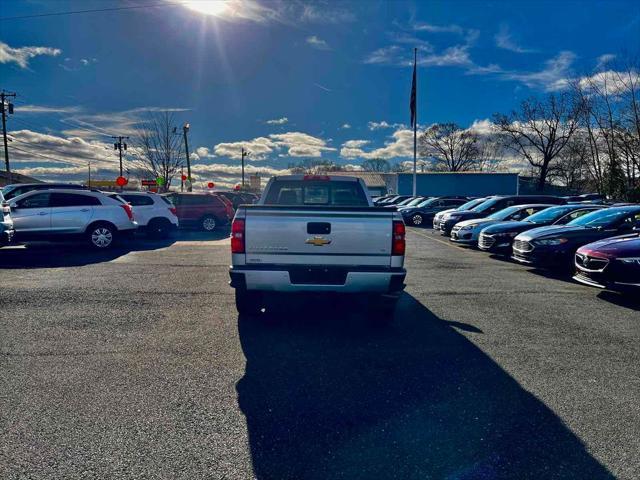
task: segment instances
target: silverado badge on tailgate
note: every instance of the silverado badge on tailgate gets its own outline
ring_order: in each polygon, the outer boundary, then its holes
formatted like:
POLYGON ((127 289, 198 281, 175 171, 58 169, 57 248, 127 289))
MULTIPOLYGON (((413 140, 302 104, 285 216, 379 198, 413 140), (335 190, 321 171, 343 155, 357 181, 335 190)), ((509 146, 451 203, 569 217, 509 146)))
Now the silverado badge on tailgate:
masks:
POLYGON ((331 240, 328 240, 320 236, 316 236, 312 238, 308 238, 304 243, 316 246, 322 246, 327 245, 331 243, 331 240))

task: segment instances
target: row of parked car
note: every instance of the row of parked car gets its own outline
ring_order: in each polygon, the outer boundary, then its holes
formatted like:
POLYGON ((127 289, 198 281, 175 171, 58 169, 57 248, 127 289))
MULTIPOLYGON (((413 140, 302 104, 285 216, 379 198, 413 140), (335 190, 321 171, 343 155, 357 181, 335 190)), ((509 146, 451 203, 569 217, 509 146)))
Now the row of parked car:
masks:
POLYGON ((433 216, 432 227, 444 236, 448 236, 451 242, 476 248, 499 256, 508 257, 519 263, 542 269, 565 269, 571 272, 575 280, 588 285, 619 290, 640 289, 640 204, 606 203, 597 200, 577 201, 559 197, 529 196, 493 196, 485 198, 472 200, 456 208, 441 211, 433 216))
POLYGON ((38 183, 10 185, 3 188, 0 197, 2 212, 0 219, 0 246, 14 241, 51 240, 73 237, 85 237, 90 245, 98 249, 110 248, 117 238, 131 237, 135 232, 142 232, 154 237, 165 237, 178 227, 197 228, 210 232, 222 225, 228 225, 235 213, 235 208, 241 204, 254 203, 258 197, 244 192, 204 192, 193 193, 173 192, 162 195, 150 192, 104 192, 73 184, 38 183))

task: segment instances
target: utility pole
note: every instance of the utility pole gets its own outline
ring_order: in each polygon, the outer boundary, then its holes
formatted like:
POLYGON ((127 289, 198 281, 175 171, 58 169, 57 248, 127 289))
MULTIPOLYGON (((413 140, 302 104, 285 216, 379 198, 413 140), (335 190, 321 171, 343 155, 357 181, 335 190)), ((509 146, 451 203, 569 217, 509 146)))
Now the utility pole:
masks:
POLYGON ((241 184, 243 189, 245 186, 245 157, 249 156, 251 152, 246 151, 243 146, 241 150, 242 168, 242 180, 241 184))
POLYGON ((192 186, 191 173, 189 153, 188 144, 188 137, 187 133, 188 133, 190 126, 189 122, 183 125, 183 133, 185 149, 186 158, 187 166, 187 178, 189 182, 188 187, 188 191, 191 192, 192 190, 192 186))
POLYGON ((9 114, 13 114, 14 108, 13 104, 9 102, 5 103, 5 98, 15 98, 17 93, 13 93, 5 92, 3 89, 0 94, 1 104, 2 127, 3 133, 4 151, 5 157, 5 165, 8 176, 8 182, 12 184, 12 176, 10 168, 7 136, 6 129, 6 119, 7 111, 9 114))
POLYGON ((91 189, 91 161, 89 161, 88 164, 88 188, 91 189))
POLYGON ((184 192, 184 178, 183 180, 184 174, 184 167, 185 166, 181 165, 181 192, 184 192))

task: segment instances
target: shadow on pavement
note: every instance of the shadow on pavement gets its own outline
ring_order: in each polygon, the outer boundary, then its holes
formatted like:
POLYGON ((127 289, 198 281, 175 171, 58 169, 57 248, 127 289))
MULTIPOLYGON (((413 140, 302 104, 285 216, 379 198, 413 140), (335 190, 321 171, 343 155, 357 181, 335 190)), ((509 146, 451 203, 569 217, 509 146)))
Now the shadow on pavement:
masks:
POLYGON ((259 479, 429 479, 548 479, 552 478, 599 479, 614 477, 586 451, 585 447, 551 410, 520 386, 511 376, 465 337, 406 293, 401 300, 396 323, 375 329, 360 314, 345 314, 341 308, 327 311, 327 305, 273 316, 239 317, 239 334, 246 361, 245 375, 237 384, 239 406, 246 417, 255 476, 259 479))
POLYGON ((39 268, 51 268, 81 266, 110 261, 134 251, 149 251, 168 247, 178 241, 183 242, 197 242, 222 240, 229 237, 229 228, 222 228, 212 232, 207 232, 191 230, 180 230, 165 239, 155 239, 139 233, 132 239, 122 239, 111 249, 104 251, 96 250, 87 245, 86 241, 77 240, 54 242, 39 241, 13 245, 9 247, 0 248, 0 269, 39 268))
POLYGON ((634 293, 630 291, 626 292, 616 292, 604 290, 598 294, 598 298, 613 304, 633 310, 640 311, 640 300, 638 297, 638 293, 637 291, 634 293))

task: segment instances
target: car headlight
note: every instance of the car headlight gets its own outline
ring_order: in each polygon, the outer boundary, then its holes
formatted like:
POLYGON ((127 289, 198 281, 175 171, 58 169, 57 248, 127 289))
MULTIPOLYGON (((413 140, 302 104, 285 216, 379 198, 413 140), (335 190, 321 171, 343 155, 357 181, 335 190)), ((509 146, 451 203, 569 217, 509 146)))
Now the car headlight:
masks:
POLYGON ((640 257, 622 257, 617 260, 625 264, 629 264, 633 265, 634 264, 640 266, 640 257))
POLYGON ((565 243, 569 240, 565 238, 555 238, 553 239, 544 239, 533 241, 538 245, 547 246, 551 246, 560 245, 565 243))
POLYGON ((470 225, 464 225, 466 226, 462 226, 459 230, 471 230, 475 227, 470 225))
POLYGON ((495 234, 495 236, 500 237, 504 237, 513 238, 519 234, 516 232, 503 232, 495 234))

